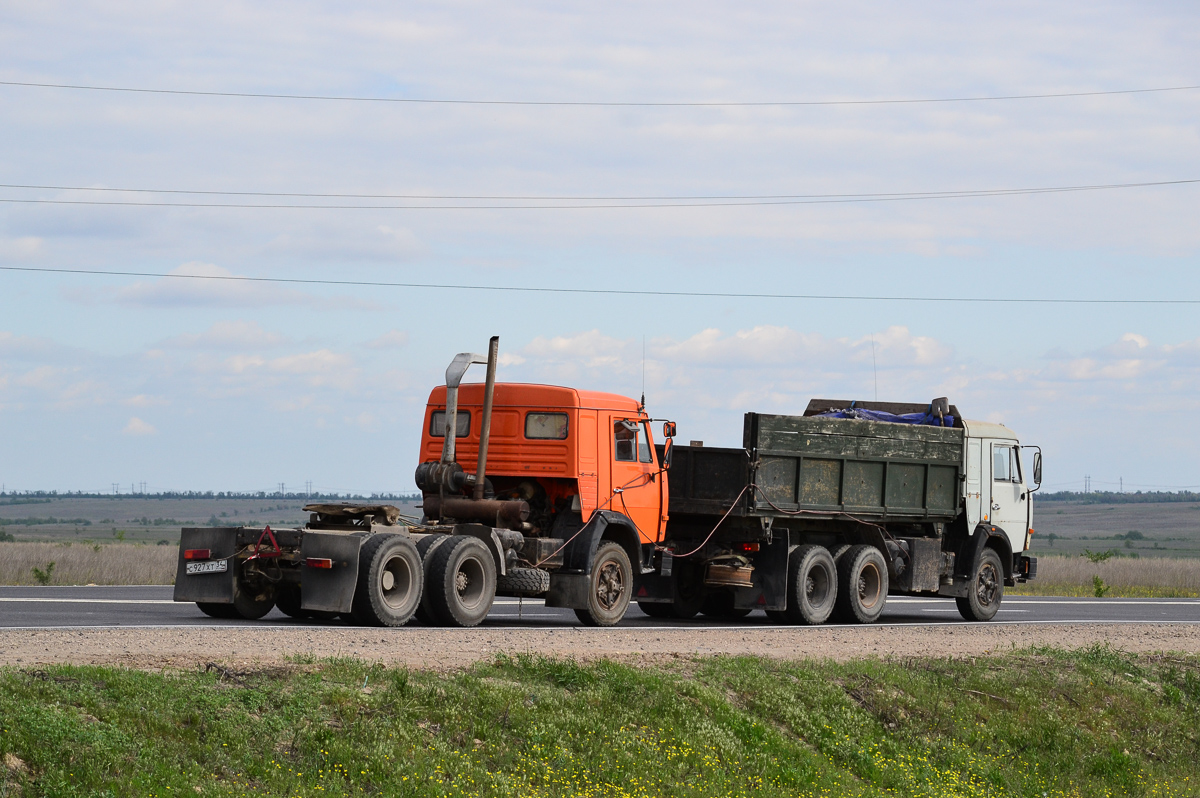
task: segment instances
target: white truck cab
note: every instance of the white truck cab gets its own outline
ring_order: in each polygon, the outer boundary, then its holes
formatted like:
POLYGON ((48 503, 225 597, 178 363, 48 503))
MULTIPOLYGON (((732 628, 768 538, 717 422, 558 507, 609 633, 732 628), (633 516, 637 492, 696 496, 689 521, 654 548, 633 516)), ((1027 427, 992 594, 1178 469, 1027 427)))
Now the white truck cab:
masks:
POLYGON ((1040 451, 1035 454, 1030 481, 1036 486, 1032 489, 1027 488, 1025 469, 1020 456, 1021 446, 1014 432, 1003 425, 963 419, 966 432, 964 498, 968 527, 973 529, 982 523, 996 527, 1004 532, 1014 553, 1027 550, 1032 529, 1032 493, 1040 482, 1041 460, 1040 451))

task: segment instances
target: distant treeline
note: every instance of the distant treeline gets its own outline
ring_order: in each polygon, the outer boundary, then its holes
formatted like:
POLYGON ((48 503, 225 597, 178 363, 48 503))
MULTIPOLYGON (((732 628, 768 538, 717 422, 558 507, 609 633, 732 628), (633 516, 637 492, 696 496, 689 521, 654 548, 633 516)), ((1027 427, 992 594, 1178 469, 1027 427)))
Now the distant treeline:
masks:
POLYGON ((30 491, 16 492, 0 492, 0 505, 9 505, 47 503, 57 499, 108 499, 112 500, 145 499, 158 499, 253 500, 257 499, 286 500, 310 502, 317 501, 420 501, 420 494, 379 493, 368 494, 310 493, 297 492, 169 491, 150 493, 108 493, 73 491, 30 491))
POLYGON ((1115 492, 1103 491, 1086 493, 1082 492, 1061 491, 1053 493, 1038 493, 1035 498, 1040 502, 1068 502, 1094 504, 1183 503, 1200 502, 1200 493, 1190 491, 1168 492, 1155 491, 1151 492, 1115 492))

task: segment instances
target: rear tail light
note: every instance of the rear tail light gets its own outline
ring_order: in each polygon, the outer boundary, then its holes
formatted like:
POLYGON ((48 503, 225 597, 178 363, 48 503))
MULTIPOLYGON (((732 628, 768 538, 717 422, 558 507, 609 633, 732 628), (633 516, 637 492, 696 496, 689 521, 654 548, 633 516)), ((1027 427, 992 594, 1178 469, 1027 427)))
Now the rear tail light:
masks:
POLYGON ((211 549, 188 549, 184 551, 184 560, 207 560, 211 558, 211 549))
POLYGON ((742 552, 758 552, 760 549, 760 543, 742 543, 739 547, 742 552))
POLYGON ((333 566, 333 561, 329 558, 311 558, 306 558, 306 565, 311 568, 331 569, 333 566))

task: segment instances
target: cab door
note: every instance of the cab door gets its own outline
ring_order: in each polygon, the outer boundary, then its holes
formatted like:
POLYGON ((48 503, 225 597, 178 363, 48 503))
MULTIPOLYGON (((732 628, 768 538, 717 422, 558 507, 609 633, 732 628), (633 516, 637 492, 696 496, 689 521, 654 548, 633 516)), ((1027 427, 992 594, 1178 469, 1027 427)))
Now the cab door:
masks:
POLYGON ((1019 551, 1023 549, 1028 513, 1026 496, 1017 441, 991 440, 990 445, 990 471, 991 499, 989 507, 985 509, 991 524, 1004 530, 1008 536, 1013 551, 1019 551))
POLYGON ((641 419, 614 414, 609 417, 607 428, 609 434, 610 480, 609 490, 611 498, 606 508, 623 514, 630 518, 638 528, 642 543, 654 543, 660 540, 661 507, 657 461, 646 426, 641 419))

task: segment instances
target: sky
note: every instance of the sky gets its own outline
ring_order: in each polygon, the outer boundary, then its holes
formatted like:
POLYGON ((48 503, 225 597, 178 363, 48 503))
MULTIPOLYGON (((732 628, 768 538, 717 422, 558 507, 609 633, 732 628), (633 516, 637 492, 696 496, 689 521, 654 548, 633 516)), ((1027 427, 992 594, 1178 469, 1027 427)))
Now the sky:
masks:
POLYGON ((676 201, 279 198, 217 192, 484 197, 644 198, 891 194, 1200 180, 1200 90, 975 102, 791 105, 753 103, 1013 96, 1200 85, 1200 7, 1188 2, 1006 3, 454 2, 107 2, 0 2, 0 81, 234 93, 505 101, 527 104, 388 103, 118 92, 0 85, 0 483, 0 490, 43 490, 277 490, 411 492, 424 403, 456 352, 485 352, 489 335, 500 335, 500 380, 554 383, 640 396, 654 416, 675 419, 681 440, 739 446, 744 412, 801 413, 811 397, 921 402, 947 395, 967 417, 1004 423, 1045 454, 1045 490, 1168 489, 1200 486, 1200 304, 1059 304, 1028 300, 1200 300, 1200 184, 950 199, 683 207, 676 201), (15 268, 576 290, 568 293, 229 281, 11 270, 15 268), (167 202, 218 205, 408 205, 384 208, 169 207, 167 202))

